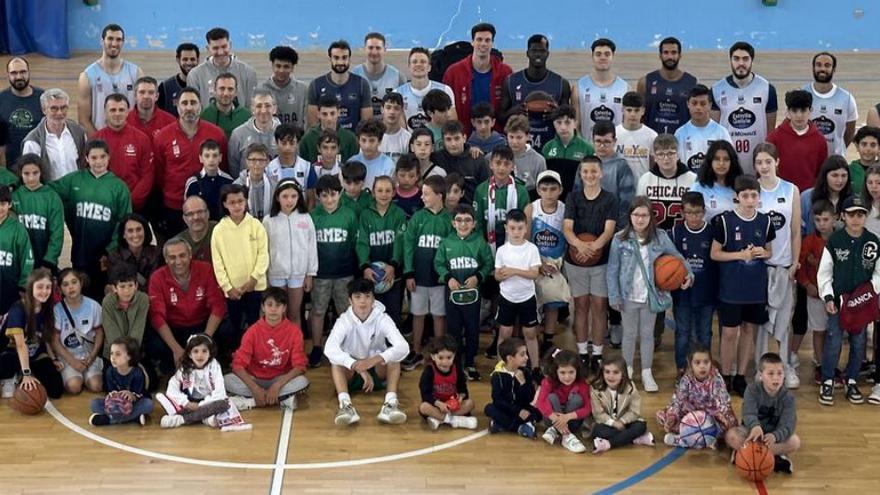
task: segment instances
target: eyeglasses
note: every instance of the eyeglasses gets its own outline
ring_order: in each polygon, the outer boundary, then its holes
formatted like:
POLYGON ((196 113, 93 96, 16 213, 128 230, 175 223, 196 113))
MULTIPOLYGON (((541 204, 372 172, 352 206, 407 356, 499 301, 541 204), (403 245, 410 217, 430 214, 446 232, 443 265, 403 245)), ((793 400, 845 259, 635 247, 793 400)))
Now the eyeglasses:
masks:
POLYGON ((269 161, 267 158, 250 158, 250 157, 246 159, 246 160, 251 163, 265 163, 269 161))
POLYGON ((677 155, 677 151, 662 151, 660 152, 655 152, 655 156, 658 158, 671 158, 677 155))
POLYGON ((68 110, 69 109, 69 105, 64 105, 60 106, 49 106, 48 108, 50 112, 63 112, 68 110))
POLYGON ((649 218, 650 216, 650 214, 642 213, 632 213, 630 216, 634 218, 649 218))
POLYGON ((186 218, 190 218, 198 216, 202 216, 207 215, 208 211, 207 209, 199 209, 201 210, 196 210, 188 212, 186 212, 182 215, 186 218))
POLYGON ((615 140, 599 139, 594 139, 594 144, 598 146, 598 145, 607 146, 615 144, 615 140))

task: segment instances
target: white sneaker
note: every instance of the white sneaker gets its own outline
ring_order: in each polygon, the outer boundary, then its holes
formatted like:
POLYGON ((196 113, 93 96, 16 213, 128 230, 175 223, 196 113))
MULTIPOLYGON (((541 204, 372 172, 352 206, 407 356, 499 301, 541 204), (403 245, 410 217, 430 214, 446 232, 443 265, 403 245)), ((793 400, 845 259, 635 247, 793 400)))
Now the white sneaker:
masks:
POLYGON ((644 390, 649 393, 658 392, 659 388, 652 375, 652 371, 649 367, 648 369, 642 369, 642 381, 644 390))
POLYGON ((569 433, 571 434, 564 435, 562 440, 562 444, 564 448, 573 453, 582 453, 586 451, 586 448, 576 435, 569 433))
POLYGON ((666 433, 663 440, 665 445, 673 447, 677 446, 677 438, 675 434, 671 433, 666 433))
POLYGON ((436 419, 436 418, 431 417, 427 417, 427 422, 431 430, 438 430, 441 424, 441 421, 436 419))
POLYGON ((871 393, 867 399, 867 402, 873 405, 880 405, 880 384, 876 384, 872 389, 871 393))
POLYGON ((347 403, 339 408, 335 417, 335 424, 338 426, 347 426, 355 423, 359 421, 360 417, 351 403, 347 403))
POLYGON ((800 380, 798 376, 796 368, 790 366, 785 369, 785 384, 786 388, 791 389, 795 389, 799 388, 800 384, 800 380))
POLYGON ((474 429, 478 428, 478 421, 476 417, 468 416, 452 416, 450 419, 450 423, 453 428, 474 429))
POLYGON ((555 444, 559 437, 559 434, 555 427, 551 427, 547 428, 542 437, 548 444, 553 445, 555 444))
POLYGON ((182 415, 174 414, 172 415, 166 415, 161 418, 160 423, 161 428, 175 428, 179 427, 183 425, 185 421, 182 415))
POLYGON ((173 416, 178 414, 179 412, 172 401, 163 393, 156 393, 154 397, 163 409, 166 415, 173 416))
POLYGON ((279 402, 280 407, 283 409, 292 411, 296 409, 296 395, 291 395, 283 400, 279 402))
POLYGON ((652 432, 646 432, 632 441, 633 445, 639 445, 653 447, 654 445, 654 438, 652 432))
POLYGON ((246 397, 238 396, 230 396, 229 398, 230 402, 234 404, 239 411, 243 411, 253 409, 256 407, 256 403, 255 399, 246 397))
POLYGON ((219 425, 217 420, 215 414, 215 416, 211 416, 202 420, 203 424, 212 428, 218 428, 219 425))
POLYGON ((400 409, 398 404, 394 403, 385 403, 381 408, 377 418, 380 422, 388 424, 401 424, 407 421, 407 415, 400 409))
POLYGON ((799 355, 795 352, 791 352, 790 354, 789 361, 789 365, 793 368, 799 368, 800 364, 799 355))
POLYGON ((634 379, 634 370, 632 366, 627 366, 627 370, 628 376, 631 381, 634 379))
POLYGON ((16 386, 16 382, 15 378, 9 378, 11 379, 2 380, 2 398, 6 399, 13 398, 16 386))

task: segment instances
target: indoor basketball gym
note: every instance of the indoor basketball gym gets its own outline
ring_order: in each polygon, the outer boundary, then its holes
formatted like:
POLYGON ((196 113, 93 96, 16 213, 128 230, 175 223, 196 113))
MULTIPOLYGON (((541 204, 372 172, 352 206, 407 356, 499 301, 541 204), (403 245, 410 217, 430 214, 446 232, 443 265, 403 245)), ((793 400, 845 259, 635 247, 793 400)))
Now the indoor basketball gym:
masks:
MULTIPOLYGON (((157 406, 145 427, 135 423, 99 428, 89 425, 89 401, 100 395, 89 392, 46 402, 43 413, 24 415, 12 409, 9 399, 0 400, 0 492, 5 493, 333 493, 603 493, 740 493, 777 494, 870 492, 880 480, 880 407, 849 404, 838 391, 834 408, 819 405, 813 380, 811 339, 806 337, 800 351, 799 388, 792 390, 797 402, 797 431, 803 446, 792 455, 794 474, 773 473, 754 481, 742 476, 731 462, 731 449, 688 449, 665 446, 654 413, 668 404, 677 377, 673 354, 674 321, 669 310, 662 342, 655 350, 654 372, 660 392, 641 392, 642 414, 657 442, 653 447, 629 446, 594 455, 589 452, 576 455, 538 439, 525 439, 514 433, 490 434, 483 408, 491 399, 489 376, 497 361, 483 355, 492 335, 481 332, 477 367, 484 379, 468 383, 479 426, 476 430, 430 429, 418 413, 420 368, 401 375, 399 399, 409 418, 403 425, 380 425, 375 416, 383 402, 381 393, 351 393, 362 419, 350 428, 333 425, 337 404, 329 364, 306 372, 311 384, 293 411, 269 407, 241 412, 251 430, 223 432, 201 426, 160 429, 161 408, 157 406)), ((319 7, 300 2, 256 1, 246 5, 230 1, 158 2, 146 7, 107 0, 80 2, 46 2, 46 8, 67 9, 60 22, 66 24, 68 57, 54 58, 27 52, 32 85, 44 88, 61 88, 71 96, 69 118, 76 119, 77 77, 100 53, 100 28, 114 22, 126 28, 124 57, 160 80, 175 73, 174 47, 185 40, 203 46, 204 32, 216 25, 229 28, 236 57, 255 68, 260 82, 272 76, 267 51, 277 45, 292 45, 301 56, 293 77, 306 82, 327 72, 326 44, 340 37, 352 43, 352 65, 363 62, 362 35, 377 30, 389 37, 385 60, 407 76, 407 55, 411 46, 441 47, 453 41, 470 40, 470 26, 489 21, 499 30, 494 43, 514 72, 526 67, 525 41, 532 33, 544 33, 551 40, 548 66, 572 83, 590 70, 590 42, 601 36, 618 41, 613 70, 634 88, 638 78, 658 67, 657 42, 664 36, 677 36, 683 43, 681 67, 707 86, 731 73, 726 49, 740 39, 755 45, 754 70, 772 83, 780 97, 778 122, 783 121, 783 93, 811 82, 811 58, 824 49, 837 55, 834 81, 857 99, 859 128, 880 99, 876 4, 855 0, 836 2, 778 0, 723 2, 673 1, 650 4, 629 0, 548 2, 540 5, 523 1, 382 2, 365 5, 327 1, 319 7), (407 15, 386 9, 407 9, 407 15)), ((573 350, 572 315, 557 327, 554 345, 573 350)), ((26 2, 5 1, 7 30, 18 5, 26 2)), ((732 397, 733 408, 739 419, 743 399, 732 397)), ((68 237, 59 265, 69 260, 70 242, 68 237)), ((853 144, 847 150, 847 162, 859 157, 853 144)), ((717 358, 718 335, 713 331, 713 358, 717 358)), ((875 353, 869 327, 867 355, 875 353)), ((621 352, 606 345, 605 359, 621 352)), ((0 51, 4 67, 13 55, 0 51)), ((845 363, 848 347, 844 344, 841 359, 845 363)))

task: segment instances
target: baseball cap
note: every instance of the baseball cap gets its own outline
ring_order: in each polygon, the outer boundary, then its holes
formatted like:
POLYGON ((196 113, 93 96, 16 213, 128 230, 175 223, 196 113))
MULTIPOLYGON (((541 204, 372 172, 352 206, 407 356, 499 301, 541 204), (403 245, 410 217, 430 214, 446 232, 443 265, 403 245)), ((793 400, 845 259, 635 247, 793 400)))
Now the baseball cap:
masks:
POLYGON ((845 199, 842 206, 842 211, 848 212, 852 212, 860 210, 866 213, 870 210, 868 208, 859 196, 854 195, 845 199))
POLYGON ((553 180, 561 186, 561 178, 558 172, 551 170, 546 170, 542 172, 537 176, 536 184, 540 183, 546 179, 553 180))

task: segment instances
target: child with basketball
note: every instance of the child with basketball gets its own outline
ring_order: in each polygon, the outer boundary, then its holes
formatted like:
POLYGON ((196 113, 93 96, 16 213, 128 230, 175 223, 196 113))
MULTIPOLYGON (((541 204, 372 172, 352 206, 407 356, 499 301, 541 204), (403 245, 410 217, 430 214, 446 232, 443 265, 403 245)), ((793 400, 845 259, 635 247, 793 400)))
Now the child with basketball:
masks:
POLYGON ((491 375, 491 402, 484 407, 484 414, 491 419, 489 433, 497 433, 502 431, 515 432, 528 439, 534 439, 536 435, 535 423, 543 418, 542 412, 531 404, 535 395, 535 389, 530 372, 526 366, 528 358, 525 342, 518 338, 509 338, 497 346, 500 359, 491 375))
POLYGON ((671 305, 671 297, 668 291, 658 289, 655 285, 654 263, 661 255, 671 255, 679 259, 687 271, 687 276, 680 288, 687 289, 694 278, 690 268, 670 240, 665 230, 658 229, 653 218, 650 200, 644 196, 636 196, 629 207, 629 224, 613 238, 608 260, 607 281, 610 307, 621 312, 623 329, 622 354, 627 363, 628 376, 633 372, 636 339, 640 339, 642 384, 646 392, 657 392, 659 388, 653 376, 652 369, 654 349, 654 326, 657 313, 664 313, 671 305))
POLYGON ((93 427, 135 422, 145 427, 148 415, 153 411, 153 404, 148 393, 149 379, 140 363, 140 349, 137 342, 131 337, 118 337, 111 345, 110 360, 111 366, 104 370, 103 384, 107 397, 92 399, 90 405, 92 413, 88 421, 93 427))
POLYGON ((593 427, 593 453, 598 454, 614 448, 630 444, 654 447, 654 437, 647 429, 646 421, 641 415, 641 397, 627 373, 625 361, 620 357, 615 357, 603 363, 602 372, 594 380, 590 391, 591 395, 592 413, 595 423, 593 427))
POLYGON ((206 334, 194 334, 188 338, 183 357, 179 368, 168 381, 166 393, 157 393, 155 397, 166 413, 160 421, 161 428, 175 428, 183 425, 201 422, 212 428, 235 426, 237 430, 244 423, 235 406, 230 404, 225 388, 223 375, 219 362, 215 359, 216 349, 213 339, 206 334))
POLYGON ((586 449, 578 435, 585 421, 591 414, 590 390, 580 360, 574 351, 556 349, 550 350, 545 359, 544 366, 545 375, 540 385, 535 405, 542 414, 547 428, 542 438, 552 446, 562 436, 562 446, 567 450, 574 453, 583 453, 586 449))
POLYGON ((785 371, 782 358, 777 353, 766 353, 759 359, 758 372, 758 379, 747 387, 742 406, 742 425, 730 428, 725 435, 725 442, 736 452, 750 442, 758 442, 764 444, 774 454, 775 462, 774 471, 792 474, 793 467, 788 455, 800 448, 801 442, 795 431, 797 416, 794 394, 785 386, 785 371))
POLYGON ((94 300, 81 294, 87 283, 85 275, 72 268, 61 270, 59 276, 62 299, 54 307, 55 330, 52 337, 52 346, 63 365, 61 372, 66 392, 77 395, 85 388, 92 392, 101 392, 102 386, 103 361, 99 358, 104 344, 101 306, 94 300))
MULTIPOLYGON (((716 423, 722 434, 730 428, 736 425, 737 421, 724 380, 714 365, 708 349, 699 344, 694 344, 688 357, 688 372, 679 380, 669 405, 656 413, 656 419, 667 433, 663 442, 670 446, 689 447, 693 445, 692 439, 684 439, 680 437, 682 419, 688 414, 694 412, 701 412, 716 423)), ((708 437, 706 446, 712 447, 715 442, 708 437)))
POLYGON ((357 277, 350 283, 348 289, 350 305, 347 311, 338 318, 327 340, 325 353, 331 364, 331 373, 340 406, 333 422, 338 426, 347 426, 358 422, 360 417, 351 402, 350 391, 360 389, 366 393, 386 389, 384 401, 377 416, 379 422, 389 424, 403 424, 408 417, 399 405, 398 388, 401 371, 400 363, 408 354, 409 346, 392 320, 384 311, 384 306, 375 300, 373 281, 357 277))
POLYGON ((434 338, 429 346, 430 363, 425 366, 419 382, 419 387, 422 401, 419 407, 419 412, 426 420, 432 430, 438 429, 441 424, 447 424, 454 428, 476 429, 478 420, 470 415, 474 408, 474 402, 469 396, 466 378, 461 367, 456 364, 457 341, 451 336, 447 335, 434 338))

